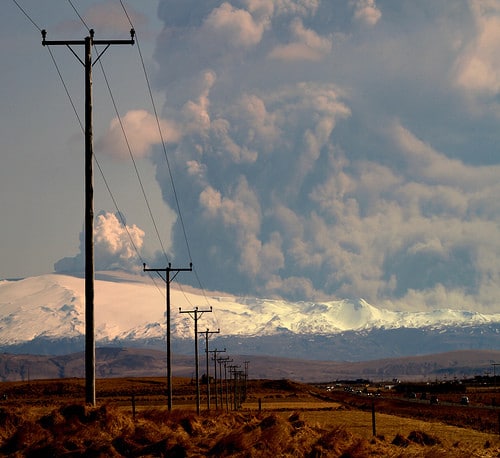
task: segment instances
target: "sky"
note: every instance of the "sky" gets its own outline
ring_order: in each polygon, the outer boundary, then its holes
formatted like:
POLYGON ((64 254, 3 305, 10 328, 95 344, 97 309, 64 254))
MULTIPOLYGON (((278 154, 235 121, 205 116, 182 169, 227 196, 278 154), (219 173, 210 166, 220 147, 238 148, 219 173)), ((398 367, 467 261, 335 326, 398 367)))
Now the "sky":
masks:
MULTIPOLYGON (((421 310, 446 307, 492 312, 499 311, 500 283, 500 158, 497 150, 500 143, 500 1, 430 0, 176 0, 122 1, 135 26, 159 118, 157 123, 136 47, 113 46, 100 58, 118 106, 118 119, 99 65, 94 66, 95 153, 123 218, 119 218, 102 178, 96 173, 96 268, 141 270, 143 260, 153 267, 195 265, 196 275, 183 274, 180 281, 241 295, 307 300, 362 298, 372 304, 399 310, 421 310), (141 177, 143 192, 133 166, 134 161, 141 177), (123 141, 123 125, 132 155, 123 141)), ((2 5, 0 50, 5 69, 2 76, 0 138, 1 278, 82 269, 83 183, 83 136, 49 53, 41 45, 38 27, 47 29, 49 39, 80 39, 88 33, 71 4, 99 38, 128 38, 129 25, 119 1, 18 1, 38 26, 31 24, 12 1, 2 5)), ((64 47, 50 47, 77 106, 82 108, 83 74, 81 63, 64 47)))

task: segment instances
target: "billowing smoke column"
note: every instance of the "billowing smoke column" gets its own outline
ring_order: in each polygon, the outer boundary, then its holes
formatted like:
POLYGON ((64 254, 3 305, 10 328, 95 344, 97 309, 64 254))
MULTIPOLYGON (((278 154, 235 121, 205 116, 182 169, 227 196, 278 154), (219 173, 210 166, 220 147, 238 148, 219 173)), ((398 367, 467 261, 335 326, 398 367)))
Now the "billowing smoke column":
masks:
MULTIPOLYGON (((140 270, 140 263, 137 254, 142 248, 144 236, 144 232, 135 225, 127 226, 123 218, 108 212, 100 212, 96 218, 94 229, 94 266, 96 271, 113 270, 136 271, 140 270)), ((80 233, 80 252, 74 257, 63 258, 55 263, 54 268, 57 273, 68 272, 75 273, 84 271, 85 250, 84 233, 80 233)))
MULTIPOLYGON (((488 95, 474 78, 472 64, 494 59, 480 44, 481 33, 493 24, 486 15, 500 15, 498 10, 463 7, 461 12, 448 3, 424 2, 434 13, 426 16, 405 0, 385 11, 386 2, 371 0, 340 2, 314 0, 162 0, 158 12, 165 25, 155 55, 159 67, 155 82, 168 95, 163 116, 181 131, 169 153, 191 255, 205 287, 242 294, 279 295, 295 299, 360 296, 374 302, 402 306, 493 305, 498 294, 500 253, 498 188, 499 164, 485 164, 480 152, 489 145, 457 136, 472 109, 480 117, 479 105, 488 95), (439 28, 436 24, 440 19, 458 22, 462 27, 439 28), (456 46, 460 38, 471 46, 456 46), (439 121, 446 134, 436 131, 439 121), (457 122, 447 121, 452 111, 457 122)), ((155 151, 153 156, 164 197, 172 208, 176 207, 163 152, 155 151)), ((175 262, 181 267, 190 260, 179 218, 174 231, 175 262)), ((488 75, 500 84, 500 72, 488 75)))

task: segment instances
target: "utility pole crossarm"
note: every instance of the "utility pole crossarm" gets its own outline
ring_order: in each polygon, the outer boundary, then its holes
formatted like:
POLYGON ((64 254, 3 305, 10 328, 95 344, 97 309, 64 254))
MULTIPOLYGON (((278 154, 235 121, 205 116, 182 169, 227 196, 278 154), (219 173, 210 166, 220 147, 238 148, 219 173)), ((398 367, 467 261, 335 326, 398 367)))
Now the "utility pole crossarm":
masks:
POLYGON ((190 267, 188 268, 173 268, 171 267, 171 263, 168 264, 168 267, 164 268, 148 268, 146 267, 146 263, 143 263, 143 271, 146 272, 150 271, 159 272, 164 272, 173 271, 177 272, 188 271, 192 271, 192 263, 190 263, 190 267))
MULTIPOLYGON (((94 40, 94 30, 92 29, 89 30, 89 35, 91 39, 91 45, 121 45, 125 44, 130 45, 134 45, 135 43, 134 36, 135 38, 135 31, 133 28, 130 30, 131 40, 94 40)), ((72 45, 84 45, 86 40, 46 40, 47 32, 44 28, 41 32, 42 36, 42 46, 61 45, 69 46, 72 45)))

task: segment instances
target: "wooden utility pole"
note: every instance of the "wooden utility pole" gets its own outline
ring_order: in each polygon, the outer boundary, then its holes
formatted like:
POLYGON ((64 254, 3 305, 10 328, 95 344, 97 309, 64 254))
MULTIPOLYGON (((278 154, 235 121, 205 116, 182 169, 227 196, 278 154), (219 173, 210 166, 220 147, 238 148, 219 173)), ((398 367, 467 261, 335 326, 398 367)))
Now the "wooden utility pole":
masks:
POLYGON ((42 46, 61 45, 67 46, 75 56, 83 65, 85 69, 85 222, 84 226, 85 238, 85 377, 86 381, 85 388, 86 394, 85 398, 87 403, 95 405, 95 338, 94 331, 95 327, 94 316, 94 260, 93 237, 94 212, 93 207, 93 142, 92 119, 92 67, 110 46, 123 44, 134 45, 135 29, 130 30, 131 40, 94 40, 94 29, 89 29, 89 35, 82 40, 50 41, 46 39, 46 30, 42 30, 42 46), (105 45, 104 50, 99 54, 93 63, 92 58, 92 47, 98 45, 105 45), (80 59, 71 46, 84 45, 85 49, 84 60, 80 59))
POLYGON ((212 307, 207 310, 201 310, 197 307, 195 307, 194 310, 187 311, 183 311, 179 307, 179 313, 185 313, 189 314, 194 321, 195 347, 195 363, 196 385, 196 400, 197 414, 200 415, 200 397, 199 374, 198 347, 198 319, 206 312, 212 312, 212 307))
POLYGON ((220 328, 216 331, 210 331, 207 327, 206 331, 205 331, 199 333, 205 335, 205 341, 206 363, 206 382, 207 404, 207 410, 210 410, 210 386, 209 363, 209 336, 212 334, 216 334, 220 333, 220 328))
POLYGON ((248 372, 248 369, 250 361, 244 361, 245 368, 244 375, 244 393, 243 398, 244 402, 246 400, 247 392, 248 372))
MULTIPOLYGON (((215 395, 215 409, 218 410, 218 384, 217 367, 217 363, 218 361, 217 356, 219 353, 226 352, 226 351, 225 347, 224 350, 217 350, 219 349, 210 350, 209 353, 213 353, 214 369, 214 379, 215 389, 214 387, 215 395)), ((219 382, 220 384, 220 379, 219 382)))
POLYGON ((236 403, 236 375, 237 369, 241 366, 237 365, 228 365, 230 377, 229 378, 232 382, 231 395, 232 397, 230 403, 231 406, 234 406, 234 410, 237 410, 236 403))
MULTIPOLYGON (((227 413, 229 411, 228 400, 228 391, 227 368, 227 363, 232 362, 234 361, 228 357, 222 357, 218 359, 218 361, 220 365, 220 374, 222 374, 222 365, 224 365, 224 384, 223 386, 222 381, 221 382, 221 408, 223 408, 224 402, 224 387, 225 384, 225 397, 226 409, 227 413)), ((222 375, 221 378, 222 380, 222 375)))
POLYGON ((180 271, 192 271, 192 262, 189 268, 172 268, 170 262, 166 268, 154 269, 146 268, 145 262, 143 265, 143 271, 154 271, 163 279, 166 284, 166 331, 167 363, 167 386, 168 410, 172 411, 172 363, 171 340, 171 314, 170 291, 170 285, 180 271), (165 277, 161 276, 164 271, 166 273, 165 277), (171 278, 171 272, 174 272, 174 276, 171 278))

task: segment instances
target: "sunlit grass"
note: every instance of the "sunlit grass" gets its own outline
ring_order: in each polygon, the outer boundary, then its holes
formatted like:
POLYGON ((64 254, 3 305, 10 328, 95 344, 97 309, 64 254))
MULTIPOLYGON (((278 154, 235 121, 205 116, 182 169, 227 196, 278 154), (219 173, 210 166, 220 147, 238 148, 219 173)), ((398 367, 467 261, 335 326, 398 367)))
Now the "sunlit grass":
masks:
POLYGON ((0 454, 22 456, 58 456, 68 453, 91 453, 95 456, 181 456, 292 457, 300 456, 343 457, 480 457, 495 457, 500 453, 499 441, 495 436, 433 423, 403 419, 393 416, 380 414, 377 418, 379 431, 376 438, 371 436, 371 414, 352 410, 306 410, 298 412, 206 412, 198 417, 193 410, 175 409, 169 413, 166 409, 147 409, 139 413, 135 419, 126 411, 105 406, 92 408, 81 405, 66 405, 41 416, 31 409, 20 409, 15 412, 0 411, 2 422, 0 438, 0 454))
MULTIPOLYGON (((500 457, 499 435, 483 433, 472 429, 451 426, 435 421, 426 421, 376 412, 376 436, 373 438, 371 404, 363 400, 365 410, 359 410, 350 405, 329 401, 319 392, 313 392, 311 387, 283 381, 257 383, 239 411, 226 411, 225 398, 216 412, 214 400, 208 413, 204 394, 201 399, 201 416, 196 415, 196 399, 191 379, 175 380, 174 411, 168 412, 165 379, 117 379, 98 382, 98 407, 83 406, 81 381, 48 381, 17 386, 10 399, 0 406, 0 456, 60 456, 65 454, 94 453, 98 456, 188 456, 285 457, 423 457, 500 457), (133 412, 132 398, 135 403, 135 416, 133 412)), ((227 406, 233 406, 229 397, 227 406)))

